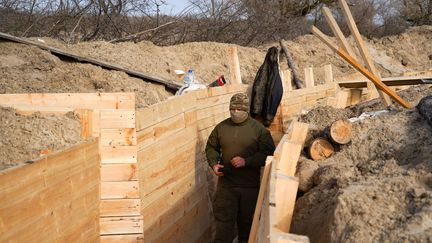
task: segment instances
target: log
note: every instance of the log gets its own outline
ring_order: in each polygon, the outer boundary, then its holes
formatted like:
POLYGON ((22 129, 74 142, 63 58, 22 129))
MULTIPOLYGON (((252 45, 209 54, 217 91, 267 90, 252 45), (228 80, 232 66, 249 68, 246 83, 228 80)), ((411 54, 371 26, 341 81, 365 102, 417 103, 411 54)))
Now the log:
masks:
POLYGON ((295 64, 293 59, 287 47, 284 42, 284 40, 280 40, 280 45, 282 49, 285 54, 286 58, 287 58, 288 66, 292 71, 292 78, 294 83, 296 87, 296 89, 300 89, 304 87, 303 80, 302 82, 299 78, 299 73, 297 65, 295 64))
POLYGON ((421 115, 427 120, 428 124, 432 127, 432 94, 421 99, 417 106, 416 107, 421 115))
POLYGON ((316 161, 316 160, 320 160, 325 159, 331 156, 334 152, 334 148, 331 143, 324 138, 320 137, 313 140, 310 147, 309 148, 309 154, 312 159, 316 161))
POLYGON ((332 141, 338 144, 344 145, 350 142, 352 137, 352 123, 347 120, 338 120, 334 122, 333 122, 329 130, 329 136, 332 141))

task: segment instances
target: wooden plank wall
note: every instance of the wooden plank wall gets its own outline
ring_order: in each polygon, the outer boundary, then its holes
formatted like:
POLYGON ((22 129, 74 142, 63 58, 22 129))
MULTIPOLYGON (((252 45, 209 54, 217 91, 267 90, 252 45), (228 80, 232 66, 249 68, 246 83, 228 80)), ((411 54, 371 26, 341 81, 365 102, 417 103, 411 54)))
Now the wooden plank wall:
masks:
POLYGON ((231 85, 190 92, 181 96, 177 96, 158 104, 145 108, 137 110, 138 158, 138 172, 141 200, 141 211, 144 218, 144 242, 205 242, 211 239, 210 222, 212 218, 207 179, 207 165, 205 161, 204 148, 208 135, 216 124, 229 116, 229 101, 234 92, 245 91, 246 85, 231 85))
POLYGON ((83 127, 82 134, 86 136, 92 135, 99 138, 99 148, 101 159, 100 171, 101 175, 101 188, 100 221, 101 241, 106 242, 126 238, 135 241, 143 238, 143 224, 140 212, 139 187, 136 175, 137 156, 135 120, 135 93, 51 93, 47 94, 0 94, 0 105, 15 107, 24 113, 28 111, 41 111, 47 113, 64 113, 73 109, 80 116, 83 127))
POLYGON ((99 242, 99 201, 100 193, 99 189, 100 183, 98 143, 97 139, 93 138, 83 143, 62 151, 50 154, 43 157, 33 163, 11 168, 0 172, 0 242, 99 242))
POLYGON ((264 198, 262 202, 262 210, 259 218, 259 223, 253 223, 257 225, 256 234, 250 235, 255 238, 248 239, 250 243, 259 242, 259 243, 276 242, 280 242, 284 240, 288 240, 288 242, 310 242, 306 236, 293 235, 289 233, 290 226, 296 198, 298 185, 298 180, 294 175, 296 170, 296 166, 308 131, 308 125, 303 123, 293 122, 290 127, 287 134, 285 134, 276 149, 274 156, 270 156, 266 159, 269 161, 266 166, 270 166, 270 172, 269 179, 262 183, 268 183, 264 192, 264 198))

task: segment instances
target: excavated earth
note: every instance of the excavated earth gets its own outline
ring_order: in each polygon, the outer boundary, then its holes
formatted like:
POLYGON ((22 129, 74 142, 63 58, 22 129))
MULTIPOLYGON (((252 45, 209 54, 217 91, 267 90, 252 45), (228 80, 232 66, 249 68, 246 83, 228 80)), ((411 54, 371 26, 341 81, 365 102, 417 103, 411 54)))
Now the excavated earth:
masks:
MULTIPOLYGON (((432 143, 432 128, 416 109, 403 109, 393 105, 390 109, 375 115, 353 121, 353 135, 350 143, 336 148, 336 153, 324 160, 317 161, 309 160, 306 153, 299 160, 297 172, 300 182, 299 188, 300 192, 295 208, 292 231, 298 234, 308 235, 312 242, 432 242, 432 154, 430 150, 432 143)), ((311 138, 323 136, 325 128, 338 119, 356 118, 365 112, 378 111, 382 109, 380 101, 375 100, 345 109, 337 109, 330 107, 320 107, 312 110, 300 119, 304 122, 308 122, 313 129, 310 133, 311 138)), ((432 86, 417 86, 399 93, 410 103, 416 105, 421 98, 432 94, 432 86)))
MULTIPOLYGON (((415 109, 403 110, 394 105, 391 110, 378 116, 354 122, 354 136, 350 144, 339 147, 333 156, 323 161, 315 162, 303 156, 299 162, 300 191, 294 215, 293 229, 295 233, 308 235, 312 242, 368 242, 375 241, 432 242, 432 209, 431 205, 432 169, 430 148, 432 144, 431 129, 415 109)), ((137 107, 145 107, 162 101, 173 95, 161 85, 131 77, 122 72, 109 70, 87 63, 79 63, 73 60, 57 56, 36 47, 0 40, 0 93, 121 92, 135 92, 137 107)), ((221 74, 229 78, 229 60, 227 52, 231 44, 202 42, 160 47, 148 42, 111 44, 103 41, 69 44, 48 38, 31 38, 36 41, 81 55, 109 62, 150 75, 173 81, 182 82, 173 71, 193 69, 199 81, 206 84, 211 83, 221 74)), ((1 125, 0 132, 0 169, 37 158, 45 151, 60 150, 80 141, 78 120, 71 114, 60 116, 48 116, 37 113, 26 116, 18 114, 12 108, 0 108, 1 125)), ((424 74, 432 75, 432 26, 423 26, 410 29, 403 34, 365 41, 382 77, 424 74)), ((324 82, 324 64, 332 64, 335 80, 357 79, 359 75, 311 34, 286 42, 300 70, 313 66, 317 85, 324 82)), ((304 116, 302 120, 311 124, 311 137, 320 135, 323 129, 336 119, 355 117, 366 111, 374 111, 382 109, 379 102, 372 101, 347 109, 335 109, 328 107, 318 107, 304 116)), ((272 43, 255 48, 237 46, 241 68, 243 83, 252 83, 269 47, 277 44, 272 43)), ((414 105, 421 97, 432 93, 429 86, 416 86, 400 94, 414 105)), ((287 69, 285 58, 281 56, 281 68, 287 69)), ((301 71, 300 78, 305 77, 301 71)))

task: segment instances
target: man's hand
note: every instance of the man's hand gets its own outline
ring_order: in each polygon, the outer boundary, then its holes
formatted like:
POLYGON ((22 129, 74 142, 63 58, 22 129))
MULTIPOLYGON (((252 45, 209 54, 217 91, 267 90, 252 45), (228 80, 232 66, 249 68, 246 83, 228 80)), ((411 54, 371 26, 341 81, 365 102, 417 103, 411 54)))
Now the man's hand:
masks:
POLYGON ((239 156, 237 156, 233 158, 232 157, 231 161, 230 161, 232 165, 236 168, 244 167, 246 164, 246 163, 245 159, 239 156))
POLYGON ((213 170, 216 176, 221 176, 225 175, 221 172, 219 172, 219 168, 223 168, 224 166, 220 164, 216 164, 213 166, 213 170))

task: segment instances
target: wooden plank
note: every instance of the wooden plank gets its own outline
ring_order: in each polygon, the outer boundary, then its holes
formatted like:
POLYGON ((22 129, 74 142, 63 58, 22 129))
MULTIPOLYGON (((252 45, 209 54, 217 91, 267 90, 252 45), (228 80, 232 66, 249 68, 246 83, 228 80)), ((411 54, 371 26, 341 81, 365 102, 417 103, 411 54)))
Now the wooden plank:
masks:
POLYGON ((144 227, 144 233, 149 236, 153 236, 162 235, 171 228, 179 223, 184 222, 184 216, 190 212, 195 210, 204 201, 208 201, 207 193, 208 193, 206 186, 201 186, 198 188, 193 188, 189 191, 185 193, 182 197, 176 197, 176 199, 170 203, 170 200, 166 200, 162 198, 158 201, 160 202, 158 207, 149 207, 143 211, 144 221, 147 223, 144 227))
POLYGON ((100 145, 105 147, 106 146, 128 146, 137 145, 137 137, 135 128, 119 128, 115 129, 101 129, 100 134, 100 145))
POLYGON ((291 91, 293 90, 292 85, 292 81, 291 83, 292 78, 291 75, 291 71, 287 69, 284 69, 280 71, 284 93, 287 91, 291 91))
POLYGON ((135 128, 135 110, 119 110, 111 109, 113 110, 105 109, 104 110, 100 110, 100 128, 103 129, 127 128, 135 128))
POLYGON ((100 242, 103 243, 116 243, 120 242, 125 243, 140 243, 144 242, 144 235, 142 234, 120 234, 116 235, 102 235, 100 238, 100 242))
POLYGON ((143 222, 142 216, 132 216, 130 217, 101 217, 100 220, 100 234, 103 235, 128 234, 142 234, 143 222))
MULTIPOLYGON (((358 46, 358 48, 363 59, 366 64, 367 70, 372 74, 379 80, 380 76, 370 56, 368 51, 363 42, 363 40, 356 25, 352 15, 348 6, 345 0, 339 0, 339 4, 344 15, 346 19, 347 24, 358 46)), ((390 106, 391 102, 390 98, 384 94, 382 88, 378 88, 375 84, 377 90, 383 102, 386 106, 390 106)), ((356 58, 348 54, 352 60, 357 61, 356 58)))
POLYGON ((330 64, 328 64, 324 66, 324 79, 326 84, 330 84, 333 83, 334 80, 333 73, 332 65, 330 64))
POLYGON ((237 47, 235 46, 231 46, 233 47, 229 47, 228 52, 230 63, 230 68, 229 66, 230 72, 230 83, 233 84, 242 84, 241 76, 240 65, 239 61, 237 47))
MULTIPOLYGON (((385 85, 390 86, 396 86, 413 85, 424 84, 424 80, 432 79, 432 77, 424 76, 420 76, 422 77, 394 77, 382 78, 382 81, 385 85)), ((367 87, 367 81, 365 80, 352 80, 348 81, 338 81, 337 84, 342 88, 363 88, 367 87)))
POLYGON ((276 218, 277 228, 284 232, 289 233, 289 231, 293 214, 296 197, 297 193, 298 185, 298 180, 294 177, 288 176, 281 174, 276 174, 275 188, 276 218))
POLYGON ((105 199, 100 201, 100 216, 102 217, 113 216, 139 216, 140 214, 141 209, 140 205, 141 205, 140 199, 105 199))
POLYGON ((351 100, 350 105, 353 105, 361 102, 362 93, 362 89, 351 89, 351 100))
POLYGON ((412 106, 408 102, 403 99, 394 91, 388 87, 376 76, 368 70, 362 66, 355 60, 350 57, 347 53, 342 50, 337 48, 328 37, 315 27, 312 27, 312 32, 320 39, 326 44, 334 51, 346 61, 356 69, 370 80, 380 89, 391 97, 398 103, 405 108, 409 108, 412 106))
POLYGON ((180 113, 159 123, 146 128, 138 132, 138 150, 141 150, 151 145, 157 141, 164 138, 168 137, 176 133, 185 128, 185 120, 184 113, 180 113))
POLYGON ((67 51, 52 47, 25 39, 17 37, 4 33, 0 33, 0 38, 20 43, 30 45, 36 46, 44 50, 47 50, 56 55, 61 56, 66 56, 81 62, 89 63, 103 67, 108 69, 120 71, 124 72, 131 76, 143 79, 143 80, 164 85, 169 89, 174 91, 179 89, 182 86, 174 81, 165 80, 165 79, 140 72, 131 70, 118 65, 88 57, 81 56, 67 51))
POLYGON ((328 24, 333 32, 334 36, 337 37, 339 43, 342 48, 351 56, 355 59, 357 59, 355 54, 345 37, 338 25, 332 14, 330 9, 327 7, 323 7, 322 10, 328 24))
POLYGON ((300 143, 290 140, 284 142, 283 145, 280 157, 280 160, 277 160, 276 166, 278 171, 290 176, 294 176, 295 175, 297 163, 300 156, 301 151, 303 147, 300 143))
POLYGON ((138 181, 124 181, 120 182, 101 182, 101 199, 118 199, 127 198, 131 199, 135 198, 139 198, 139 185, 138 181))
POLYGON ((258 228, 259 220, 261 214, 261 210, 263 206, 264 197, 268 186, 269 181, 268 180, 270 172, 270 169, 272 165, 273 158, 272 156, 268 156, 265 163, 264 169, 262 175, 259 192, 255 209, 254 213, 253 220, 250 232, 249 237, 248 243, 253 243, 255 242, 258 228))
POLYGON ((137 180, 137 163, 126 163, 122 164, 101 164, 100 168, 101 176, 101 181, 126 181, 137 180))
POLYGON ((146 236, 146 241, 153 242, 197 242, 198 238, 205 232, 207 231, 210 225, 210 218, 208 214, 209 210, 208 205, 208 200, 203 198, 198 204, 198 205, 191 210, 186 212, 181 219, 176 222, 173 222, 168 229, 156 235, 151 235, 144 233, 146 236))
POLYGON ((25 94, 4 94, 0 95, 0 104, 21 105, 30 105, 36 107, 58 107, 64 109, 64 108, 83 109, 135 109, 135 97, 134 93, 29 93, 25 94))
POLYGON ((93 128, 93 111, 89 109, 77 109, 76 108, 75 113, 80 119, 81 125, 81 137, 86 138, 92 136, 93 128))
POLYGON ((115 146, 109 147, 101 146, 100 149, 101 158, 101 162, 102 164, 115 163, 136 163, 137 161, 137 147, 135 146, 115 146))
POLYGON ((11 106, 15 109, 18 114, 25 115, 29 115, 35 112, 39 112, 43 114, 63 115, 69 112, 73 112, 74 110, 73 108, 63 107, 46 107, 36 106, 24 104, 9 104, 6 106, 11 106))
POLYGON ((308 67, 310 68, 306 68, 304 69, 305 77, 305 84, 306 88, 313 88, 315 85, 315 83, 313 69, 312 67, 308 67))

